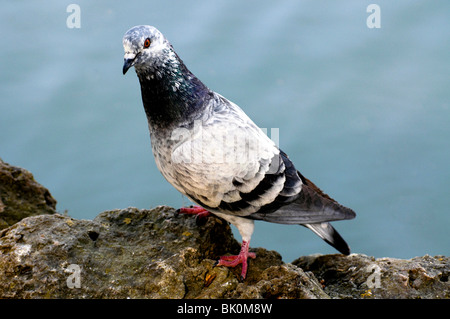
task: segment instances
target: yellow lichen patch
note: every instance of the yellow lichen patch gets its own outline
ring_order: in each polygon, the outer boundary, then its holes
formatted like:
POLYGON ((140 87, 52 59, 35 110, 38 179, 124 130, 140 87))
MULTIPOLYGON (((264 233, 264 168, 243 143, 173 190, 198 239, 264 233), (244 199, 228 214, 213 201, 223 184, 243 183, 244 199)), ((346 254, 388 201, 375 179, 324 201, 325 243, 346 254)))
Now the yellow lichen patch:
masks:
POLYGON ((131 223, 131 218, 126 218, 122 221, 126 224, 127 224, 127 225, 131 223))
POLYGON ((182 233, 182 235, 188 237, 192 235, 192 233, 188 231, 186 231, 182 233))
POLYGON ((369 290, 365 290, 365 292, 361 294, 361 297, 364 298, 368 298, 372 297, 372 293, 371 289, 367 289, 369 290))
POLYGON ((214 274, 206 274, 205 279, 205 281, 204 286, 207 287, 211 284, 216 277, 218 275, 214 274))
POLYGON ((74 221, 72 219, 68 219, 67 218, 66 223, 68 226, 73 226, 74 225, 74 221))

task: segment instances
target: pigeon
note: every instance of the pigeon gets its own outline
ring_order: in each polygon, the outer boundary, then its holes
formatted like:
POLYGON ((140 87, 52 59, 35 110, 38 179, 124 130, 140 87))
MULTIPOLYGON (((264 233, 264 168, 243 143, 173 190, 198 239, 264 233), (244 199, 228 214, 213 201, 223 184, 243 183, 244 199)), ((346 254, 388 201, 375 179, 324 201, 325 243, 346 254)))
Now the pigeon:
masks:
POLYGON ((189 70, 164 35, 155 26, 139 25, 128 30, 123 37, 124 56, 123 75, 134 66, 140 84, 142 100, 149 127, 152 150, 157 167, 168 182, 197 205, 189 208, 181 208, 178 212, 206 216, 211 213, 227 221, 236 227, 243 239, 239 255, 227 255, 219 258, 217 266, 233 267, 242 264, 241 279, 246 279, 249 258, 256 258, 255 253, 248 251, 255 221, 264 221, 273 223, 302 225, 310 229, 326 242, 345 255, 351 254, 347 243, 329 222, 354 218, 356 214, 352 209, 342 206, 300 173, 289 158, 244 112, 239 106, 210 89, 189 70))

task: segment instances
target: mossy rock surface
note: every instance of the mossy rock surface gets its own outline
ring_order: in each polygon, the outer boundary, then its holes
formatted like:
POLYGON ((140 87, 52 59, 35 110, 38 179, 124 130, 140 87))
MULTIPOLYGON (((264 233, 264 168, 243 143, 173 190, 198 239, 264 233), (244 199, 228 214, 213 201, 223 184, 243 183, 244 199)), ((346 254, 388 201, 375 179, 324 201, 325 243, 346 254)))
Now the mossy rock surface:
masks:
POLYGON ((32 174, 28 171, 22 168, 10 165, 0 159, 0 229, 8 227, 26 217, 45 214, 52 214, 56 213, 56 200, 53 198, 48 189, 36 182, 32 174))

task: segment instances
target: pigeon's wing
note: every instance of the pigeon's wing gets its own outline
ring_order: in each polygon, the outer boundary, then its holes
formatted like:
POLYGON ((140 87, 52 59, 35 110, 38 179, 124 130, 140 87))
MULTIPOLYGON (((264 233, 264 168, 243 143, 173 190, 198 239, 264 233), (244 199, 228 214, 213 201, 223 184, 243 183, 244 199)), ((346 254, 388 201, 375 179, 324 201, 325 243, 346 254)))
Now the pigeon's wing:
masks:
MULTIPOLYGON (((212 211, 241 216, 247 216, 257 211, 263 206, 272 203, 283 189, 286 179, 284 173, 284 163, 280 159, 279 150, 273 141, 269 139, 265 133, 253 123, 238 106, 217 94, 214 99, 210 101, 210 105, 199 120, 194 123, 186 139, 178 144, 172 151, 171 155, 173 174, 176 179, 175 183, 181 187, 183 192, 195 202, 212 211)), ((300 178, 297 183, 301 184, 300 178)))
POLYGON ((298 172, 286 154, 279 149, 271 139, 248 118, 242 110, 236 105, 217 94, 216 99, 211 101, 210 112, 195 125, 188 137, 172 151, 172 165, 177 181, 186 195, 198 204, 211 211, 285 224, 309 224, 351 218, 353 212, 338 204, 298 172))
MULTIPOLYGON (((343 206, 326 194, 312 182, 295 169, 291 163, 292 170, 295 170, 296 175, 301 179, 302 183, 301 191, 297 195, 288 197, 288 201, 282 194, 276 198, 271 206, 262 207, 257 213, 252 214, 251 218, 258 220, 262 220, 275 223, 288 224, 312 224, 338 220, 353 219, 356 215, 353 210, 343 206)), ((285 162, 285 166, 289 166, 290 161, 286 154, 280 151, 280 155, 285 162)), ((291 175, 295 174, 291 171, 291 175)))

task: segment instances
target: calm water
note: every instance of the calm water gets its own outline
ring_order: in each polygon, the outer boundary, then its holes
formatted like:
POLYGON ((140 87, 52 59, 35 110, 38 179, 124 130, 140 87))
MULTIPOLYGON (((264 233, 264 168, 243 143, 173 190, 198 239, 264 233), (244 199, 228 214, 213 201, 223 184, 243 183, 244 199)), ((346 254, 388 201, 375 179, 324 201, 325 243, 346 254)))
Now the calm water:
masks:
MULTIPOLYGON (((29 169, 38 181, 47 187, 58 201, 57 209, 76 218, 91 219, 104 210, 133 206, 147 208, 163 204, 177 207, 190 204, 162 178, 154 163, 137 79, 134 71, 122 76, 123 51, 121 41, 124 31, 137 24, 155 25, 167 36, 190 69, 211 88, 240 105, 263 128, 279 128, 281 148, 290 155, 299 170, 341 203, 354 209, 358 213, 356 220, 334 223, 355 252, 381 257, 409 258, 427 253, 449 255, 450 159, 450 2, 443 1, 376 1, 381 10, 381 28, 368 29, 366 8, 372 1, 274 1, 137 1, 113 4, 109 1, 77 1, 81 10, 80 28, 67 28, 67 8, 71 1, 10 1, 2 3, 0 15, 1 48, 0 97, 0 157, 7 162, 29 169)), ((303 227, 268 224, 259 222, 251 244, 279 251, 288 262, 299 256, 314 253, 334 253, 333 249, 303 227)))

